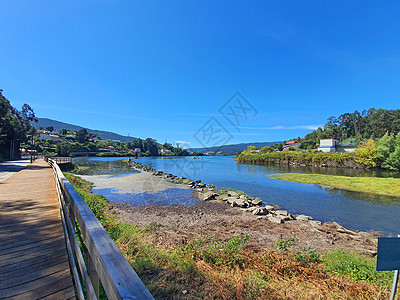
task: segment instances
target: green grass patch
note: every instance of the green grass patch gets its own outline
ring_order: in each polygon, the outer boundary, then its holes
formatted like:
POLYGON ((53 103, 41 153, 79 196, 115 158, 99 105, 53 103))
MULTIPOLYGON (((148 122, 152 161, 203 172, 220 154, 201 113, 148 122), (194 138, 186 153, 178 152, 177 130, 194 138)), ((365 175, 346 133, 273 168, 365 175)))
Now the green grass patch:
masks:
POLYGON ((343 275, 356 281, 363 281, 372 282, 383 285, 390 285, 393 279, 393 271, 376 271, 376 258, 369 257, 355 252, 350 252, 342 250, 336 250, 324 254, 321 256, 321 260, 326 266, 326 271, 338 275, 343 275))
POLYGON ((289 173, 287 174, 282 174, 270 175, 270 177, 281 180, 298 182, 301 183, 314 184, 352 191, 361 192, 394 197, 399 197, 400 193, 400 178, 390 178, 368 177, 357 177, 341 176, 317 174, 289 173))

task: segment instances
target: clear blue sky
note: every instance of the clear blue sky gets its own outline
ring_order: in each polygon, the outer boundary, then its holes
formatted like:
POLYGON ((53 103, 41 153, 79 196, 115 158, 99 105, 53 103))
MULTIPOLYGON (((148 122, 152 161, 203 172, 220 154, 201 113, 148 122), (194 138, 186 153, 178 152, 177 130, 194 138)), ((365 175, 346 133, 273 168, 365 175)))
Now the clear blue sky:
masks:
POLYGON ((152 137, 161 142, 189 141, 191 146, 200 146, 205 137, 201 135, 194 136, 212 117, 232 135, 229 143, 282 140, 304 135, 333 115, 371 108, 399 109, 400 94, 400 1, 122 1, 112 0, 64 1, 38 1, 0 0, 0 88, 13 105, 20 108, 23 103, 29 103, 39 117, 46 117, 94 129, 106 130, 143 138, 152 137), (239 125, 228 122, 219 111, 236 91, 241 93, 254 110, 239 117, 239 125))

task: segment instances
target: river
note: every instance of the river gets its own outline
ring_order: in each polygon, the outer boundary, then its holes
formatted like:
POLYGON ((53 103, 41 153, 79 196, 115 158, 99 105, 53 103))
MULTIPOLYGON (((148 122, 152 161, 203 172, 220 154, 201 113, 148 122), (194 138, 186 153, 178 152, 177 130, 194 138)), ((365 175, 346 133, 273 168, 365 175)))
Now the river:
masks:
MULTIPOLYGON (((362 170, 308 167, 264 166, 241 164, 237 164, 232 157, 213 157, 205 156, 198 159, 191 157, 166 157, 150 158, 144 157, 134 160, 155 169, 196 180, 200 180, 204 183, 240 190, 255 197, 259 197, 266 203, 277 205, 293 214, 300 214, 311 215, 314 219, 324 222, 330 222, 335 221, 348 229, 364 231, 377 231, 386 236, 393 236, 400 232, 400 198, 373 195, 364 193, 354 192, 313 185, 283 181, 272 178, 268 175, 291 172, 314 173, 326 173, 336 175, 361 176, 398 176, 398 174, 383 172, 379 173, 366 170, 362 170)), ((124 158, 78 158, 73 161, 79 165, 113 164, 124 158)), ((105 195, 110 201, 124 202, 124 197, 129 198, 128 193, 124 195, 116 193, 110 193, 109 189, 97 189, 95 184, 94 192, 105 195)), ((99 174, 109 174, 109 176, 122 176, 131 174, 135 171, 120 167, 121 168, 108 168, 113 171, 104 172, 104 168, 98 168, 103 170, 99 174)), ((193 199, 189 199, 187 203, 193 203, 193 199)), ((133 204, 131 200, 126 202, 133 204)))

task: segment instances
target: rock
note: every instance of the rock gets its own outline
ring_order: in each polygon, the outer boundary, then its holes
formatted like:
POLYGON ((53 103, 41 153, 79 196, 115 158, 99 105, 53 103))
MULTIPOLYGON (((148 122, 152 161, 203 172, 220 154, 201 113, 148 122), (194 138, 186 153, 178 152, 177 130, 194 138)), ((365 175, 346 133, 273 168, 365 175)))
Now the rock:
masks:
POLYGON ((266 209, 262 207, 261 208, 257 208, 252 211, 253 215, 268 215, 269 213, 270 212, 266 209))
POLYGON ((241 199, 237 199, 233 201, 231 205, 233 206, 231 207, 237 207, 246 208, 248 205, 249 204, 241 199))
POLYGON ((216 200, 223 201, 227 201, 227 197, 223 195, 218 195, 216 198, 216 200))
POLYGON ((257 197, 258 198, 255 198, 252 200, 251 201, 252 204, 256 206, 262 205, 262 201, 261 199, 257 197))
POLYGON ((205 201, 214 200, 215 198, 218 194, 210 192, 206 192, 204 193, 199 193, 199 196, 200 200, 205 201))
POLYGON ((238 199, 235 197, 226 197, 226 200, 228 204, 231 204, 236 200, 238 199))
POLYGON ((298 215, 294 217, 296 218, 294 219, 301 221, 306 221, 313 220, 313 218, 309 216, 303 215, 298 215))
POLYGON ((277 215, 287 216, 289 215, 287 211, 285 210, 278 210, 274 211, 274 214, 277 215))
POLYGON ((313 220, 309 222, 314 226, 319 226, 323 223, 321 222, 316 220, 313 220))
POLYGON ((280 216, 268 215, 268 220, 272 222, 273 223, 281 224, 285 222, 284 221, 280 216))
POLYGON ((264 208, 265 208, 269 211, 274 211, 275 209, 273 206, 269 205, 265 205, 264 208))
POLYGON ((255 210, 259 208, 253 206, 251 207, 249 207, 244 210, 248 212, 253 212, 255 210))
POLYGON ((231 197, 238 198, 239 196, 236 192, 232 191, 228 191, 227 194, 230 198, 231 197))
POLYGON ((197 186, 199 188, 205 188, 206 186, 206 184, 198 183, 197 186))

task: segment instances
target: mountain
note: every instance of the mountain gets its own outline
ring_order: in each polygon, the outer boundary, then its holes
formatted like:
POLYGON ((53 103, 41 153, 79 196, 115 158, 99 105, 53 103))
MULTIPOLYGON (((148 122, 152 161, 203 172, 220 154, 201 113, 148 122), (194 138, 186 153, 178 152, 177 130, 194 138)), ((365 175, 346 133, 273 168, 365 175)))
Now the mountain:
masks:
POLYGON ((193 152, 213 152, 215 153, 221 151, 220 155, 221 154, 234 155, 239 151, 242 151, 247 149, 248 146, 254 146, 257 148, 261 148, 265 146, 271 146, 276 144, 277 143, 282 143, 282 141, 276 141, 272 142, 261 142, 245 143, 226 145, 204 148, 191 148, 187 149, 188 151, 193 152))
MULTIPOLYGON (((31 124, 37 128, 41 127, 45 128, 51 126, 55 128, 57 130, 67 129, 72 130, 77 130, 75 131, 85 128, 80 126, 62 122, 46 118, 39 118, 38 122, 33 124, 31 124)), ((126 142, 135 140, 137 138, 133 137, 125 136, 117 134, 113 132, 97 130, 90 129, 86 128, 89 132, 94 133, 98 135, 103 139, 116 140, 122 142, 126 142)))

